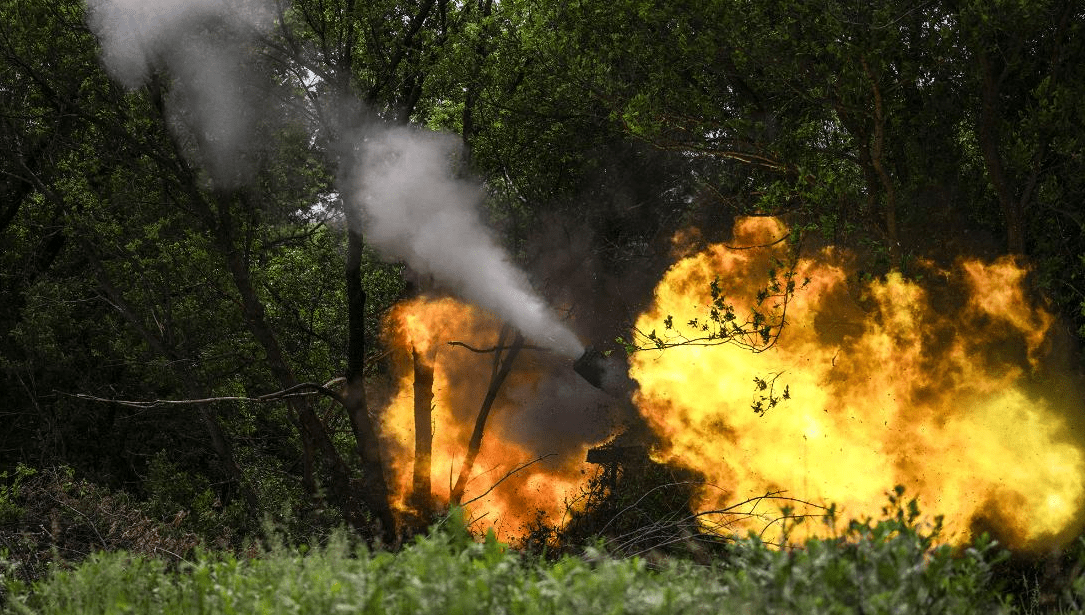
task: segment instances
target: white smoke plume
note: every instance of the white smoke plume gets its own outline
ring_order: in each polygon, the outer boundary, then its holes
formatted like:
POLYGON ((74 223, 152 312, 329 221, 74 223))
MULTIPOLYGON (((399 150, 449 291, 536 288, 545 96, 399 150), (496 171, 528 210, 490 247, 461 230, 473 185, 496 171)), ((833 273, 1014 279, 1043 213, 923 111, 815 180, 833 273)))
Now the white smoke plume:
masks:
MULTIPOLYGON (((477 210, 483 196, 479 184, 454 178, 451 169, 456 140, 450 136, 413 129, 371 124, 363 131, 349 131, 351 142, 339 144, 358 163, 340 180, 353 186, 347 200, 362 210, 348 213, 361 221, 366 240, 385 255, 401 260, 518 327, 526 338, 572 358, 584 350, 579 341, 552 313, 481 223, 477 210)), ((260 82, 244 46, 274 25, 274 10, 261 0, 89 0, 89 24, 101 41, 103 60, 112 75, 129 88, 139 87, 162 68, 172 80, 168 102, 176 124, 195 137, 200 159, 219 188, 237 187, 247 181, 253 170, 245 161, 258 140, 253 127, 260 103, 254 83, 260 82)))
POLYGON ((88 23, 101 42, 103 61, 112 76, 131 89, 146 83, 156 69, 164 68, 173 81, 169 94, 168 105, 174 127, 194 136, 200 160, 221 188, 244 183, 243 176, 251 172, 246 155, 253 140, 254 112, 260 105, 252 87, 244 45, 272 25, 273 13, 263 2, 212 0, 88 0, 88 23))
POLYGON ((454 137, 408 127, 379 130, 366 136, 357 147, 361 148, 360 169, 354 170, 361 179, 349 201, 361 206, 361 220, 369 243, 385 254, 404 260, 414 269, 456 289, 464 298, 494 313, 517 327, 526 338, 571 358, 578 356, 584 349, 576 336, 563 324, 533 290, 525 275, 510 262, 507 256, 480 222, 478 208, 484 194, 477 183, 454 177, 452 164, 460 145, 454 137))

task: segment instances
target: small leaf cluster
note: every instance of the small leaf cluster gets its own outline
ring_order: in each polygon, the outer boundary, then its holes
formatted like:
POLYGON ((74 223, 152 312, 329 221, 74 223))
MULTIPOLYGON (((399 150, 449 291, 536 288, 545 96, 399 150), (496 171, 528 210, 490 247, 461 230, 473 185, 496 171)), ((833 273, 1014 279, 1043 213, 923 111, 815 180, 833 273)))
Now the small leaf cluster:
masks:
POLYGON ((34 469, 19 463, 14 470, 0 472, 0 526, 16 522, 24 512, 19 500, 22 487, 27 480, 37 474, 34 469))
POLYGON ((790 389, 790 385, 785 385, 782 391, 777 394, 775 386, 776 381, 784 372, 778 372, 769 379, 767 379, 756 376, 753 379, 755 386, 755 395, 754 400, 751 404, 751 409, 759 416, 763 416, 767 411, 776 407, 781 401, 785 401, 791 399, 790 389))
POLYGON ((686 319, 684 331, 675 325, 675 316, 669 313, 663 320, 664 334, 659 334, 657 328, 646 333, 636 330, 633 340, 617 339, 618 343, 631 352, 653 349, 661 350, 681 346, 707 346, 734 344, 755 352, 762 352, 772 347, 779 337, 786 322, 787 308, 796 291, 807 287, 811 280, 806 278, 799 282, 794 262, 786 263, 776 258, 768 272, 765 284, 757 289, 747 315, 742 319, 736 304, 728 299, 722 279, 717 275, 709 284, 710 301, 704 306, 708 314, 686 319))

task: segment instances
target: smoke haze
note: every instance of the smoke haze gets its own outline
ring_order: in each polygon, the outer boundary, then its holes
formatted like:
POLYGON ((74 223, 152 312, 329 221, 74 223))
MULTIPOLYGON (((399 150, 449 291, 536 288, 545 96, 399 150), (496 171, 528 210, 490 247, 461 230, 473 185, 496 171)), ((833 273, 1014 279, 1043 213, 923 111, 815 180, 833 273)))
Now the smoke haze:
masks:
POLYGON ((245 161, 256 137, 253 133, 259 100, 245 44, 272 25, 272 11, 262 3, 215 0, 161 0, 154 2, 135 0, 89 0, 89 24, 102 43, 102 59, 111 75, 128 88, 136 88, 147 82, 156 70, 164 68, 172 79, 167 105, 175 133, 192 135, 198 150, 198 160, 220 187, 235 187, 244 183, 254 169, 245 161))
POLYGON ((583 351, 581 344, 534 292, 526 276, 509 261, 507 256, 480 222, 478 210, 483 194, 479 184, 454 177, 450 163, 458 150, 458 140, 451 136, 404 127, 382 130, 363 139, 359 174, 363 183, 349 201, 358 205, 368 241, 383 253, 405 261, 418 272, 430 275, 453 288, 465 298, 492 312, 516 326, 527 338, 573 359, 583 351))
MULTIPOLYGON (((338 144, 356 163, 343 170, 349 217, 362 225, 367 241, 386 256, 398 259, 512 323, 527 339, 573 358, 583 350, 579 341, 554 315, 479 220, 478 209, 483 193, 478 183, 454 178, 451 165, 457 150, 455 137, 409 128, 370 123, 364 130, 345 130, 347 142, 338 144)), ((198 159, 219 188, 235 188, 250 181, 255 169, 248 161, 261 142, 254 127, 262 104, 252 58, 245 48, 273 25, 274 10, 263 2, 212 0, 89 0, 89 24, 102 43, 102 58, 112 76, 131 89, 146 83, 155 71, 163 68, 172 79, 168 103, 175 133, 192 135, 198 159)))

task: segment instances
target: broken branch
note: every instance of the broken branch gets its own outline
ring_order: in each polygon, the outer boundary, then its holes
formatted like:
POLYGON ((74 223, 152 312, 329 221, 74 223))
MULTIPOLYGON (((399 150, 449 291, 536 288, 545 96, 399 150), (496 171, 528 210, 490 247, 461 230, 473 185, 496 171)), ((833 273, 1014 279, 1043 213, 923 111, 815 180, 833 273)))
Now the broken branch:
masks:
POLYGON ((328 387, 342 382, 344 378, 336 378, 322 385, 314 383, 301 383, 276 392, 270 393, 256 397, 238 396, 225 396, 196 399, 166 400, 160 399, 148 401, 124 400, 100 397, 82 393, 68 393, 56 390, 56 393, 84 400, 105 403, 113 403, 128 407, 147 409, 165 406, 186 405, 195 405, 218 402, 236 402, 240 401, 257 402, 272 402, 290 398, 310 396, 320 394, 329 397, 342 404, 344 400, 340 394, 328 387))

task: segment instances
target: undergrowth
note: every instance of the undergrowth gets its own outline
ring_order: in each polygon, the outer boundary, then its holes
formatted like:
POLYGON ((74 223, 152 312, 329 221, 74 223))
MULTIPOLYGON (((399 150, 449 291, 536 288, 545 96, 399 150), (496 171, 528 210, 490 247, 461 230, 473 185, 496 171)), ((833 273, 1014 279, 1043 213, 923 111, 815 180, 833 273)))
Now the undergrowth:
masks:
POLYGON ((547 613, 1007 613, 1016 609, 994 580, 992 569, 1006 554, 985 537, 960 550, 934 544, 938 525, 923 525, 905 508, 881 521, 854 521, 835 538, 807 540, 800 548, 774 549, 753 536, 735 541, 727 558, 705 566, 675 558, 652 562, 639 557, 617 558, 597 546, 553 560, 513 550, 489 535, 479 540, 464 529, 462 514, 456 512, 397 552, 372 551, 340 531, 320 545, 286 545, 271 532, 256 558, 202 550, 180 566, 168 566, 164 560, 119 551, 95 554, 71 570, 57 570, 41 582, 27 583, 7 577, 4 613, 104 614, 109 613, 496 613, 524 614, 547 613))

